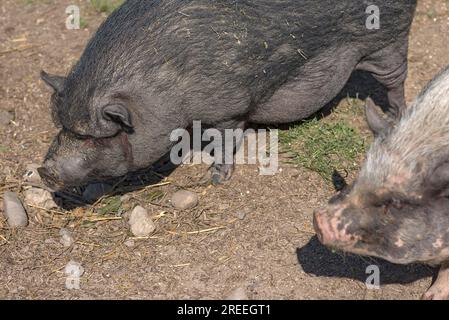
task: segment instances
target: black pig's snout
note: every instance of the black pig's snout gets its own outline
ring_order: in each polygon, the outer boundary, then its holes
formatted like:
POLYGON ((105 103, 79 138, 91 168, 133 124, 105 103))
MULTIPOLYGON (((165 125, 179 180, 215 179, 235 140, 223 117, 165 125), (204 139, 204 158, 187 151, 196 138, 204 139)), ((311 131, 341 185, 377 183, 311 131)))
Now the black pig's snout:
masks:
POLYGON ((41 178, 45 185, 46 185, 50 188, 55 189, 57 189, 58 185, 59 185, 58 180, 55 175, 50 172, 46 167, 41 167, 37 169, 37 170, 41 178))

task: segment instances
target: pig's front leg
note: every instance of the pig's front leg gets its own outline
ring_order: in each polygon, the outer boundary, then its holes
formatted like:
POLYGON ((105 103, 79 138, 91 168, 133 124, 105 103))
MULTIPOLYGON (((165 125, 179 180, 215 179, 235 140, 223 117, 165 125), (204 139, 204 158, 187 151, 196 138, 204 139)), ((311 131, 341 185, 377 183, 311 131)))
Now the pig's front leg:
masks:
POLYGON ((230 179, 234 170, 234 164, 215 164, 210 167, 209 171, 210 177, 210 181, 213 185, 217 185, 222 183, 230 179))
POLYGON ((220 131, 222 139, 221 144, 221 150, 222 154, 217 156, 221 159, 220 163, 215 162, 209 169, 207 181, 208 179, 213 185, 217 185, 222 183, 230 179, 234 170, 234 154, 239 148, 244 139, 243 131, 245 127, 246 123, 245 121, 234 121, 225 123, 219 125, 214 128, 220 131), (230 138, 233 134, 232 142, 233 140, 232 147, 229 148, 229 145, 226 145, 226 137, 230 138))
POLYGON ((434 283, 422 297, 421 299, 426 300, 449 300, 449 261, 442 264, 438 274, 437 280, 434 283))

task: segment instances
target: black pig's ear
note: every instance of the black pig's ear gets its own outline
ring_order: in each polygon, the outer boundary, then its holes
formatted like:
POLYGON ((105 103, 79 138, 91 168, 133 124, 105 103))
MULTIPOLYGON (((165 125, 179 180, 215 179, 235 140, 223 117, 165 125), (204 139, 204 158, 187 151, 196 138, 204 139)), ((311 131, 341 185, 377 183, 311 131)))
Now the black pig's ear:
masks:
POLYGON ((366 118, 369 126, 375 136, 377 136, 389 130, 394 125, 394 121, 387 116, 374 102, 369 96, 366 100, 365 108, 366 118))
POLYGON ((103 115, 106 120, 114 121, 115 122, 126 128, 130 129, 134 128, 132 123, 130 114, 128 110, 128 109, 123 106, 118 104, 113 104, 115 105, 109 105, 103 108, 103 115))
POLYGON ((56 93, 60 94, 61 93, 63 89, 64 83, 66 79, 65 77, 55 75, 51 75, 45 72, 46 71, 41 71, 40 75, 42 80, 48 85, 54 89, 56 93))

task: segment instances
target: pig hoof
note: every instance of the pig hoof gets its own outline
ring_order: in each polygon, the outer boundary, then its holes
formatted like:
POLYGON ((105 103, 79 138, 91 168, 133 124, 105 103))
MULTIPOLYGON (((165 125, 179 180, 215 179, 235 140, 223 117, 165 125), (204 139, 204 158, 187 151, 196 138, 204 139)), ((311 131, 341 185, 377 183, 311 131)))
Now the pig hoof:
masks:
POLYGON ((214 185, 218 185, 223 183, 231 178, 233 171, 233 165, 213 165, 209 170, 207 177, 207 178, 203 179, 214 185))
POLYGON ((218 185, 222 183, 223 181, 223 180, 222 176, 218 173, 214 173, 213 175, 212 173, 211 181, 213 185, 218 185))
POLYGON ((446 287, 448 286, 443 287, 443 288, 438 285, 433 285, 428 291, 421 296, 421 300, 449 300, 449 288, 446 287))
POLYGON ((211 172, 212 178, 212 182, 215 186, 216 185, 223 183, 231 178, 233 172, 234 166, 232 165, 226 164, 224 165, 216 165, 212 166, 212 170, 211 172))

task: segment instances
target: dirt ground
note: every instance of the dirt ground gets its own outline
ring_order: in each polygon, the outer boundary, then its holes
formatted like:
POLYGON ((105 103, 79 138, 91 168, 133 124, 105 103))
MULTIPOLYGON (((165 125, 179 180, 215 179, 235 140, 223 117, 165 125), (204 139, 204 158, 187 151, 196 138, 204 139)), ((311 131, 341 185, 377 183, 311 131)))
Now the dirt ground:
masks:
MULTIPOLYGON (((29 207, 30 224, 25 230, 11 231, 0 213, 0 299, 223 299, 236 288, 243 287, 250 299, 417 299, 430 285, 434 270, 423 265, 397 266, 382 261, 330 252, 318 243, 311 224, 313 209, 324 205, 334 191, 331 185, 316 174, 300 167, 283 163, 280 172, 274 176, 260 176, 256 167, 240 165, 230 181, 216 188, 194 184, 204 173, 205 166, 183 166, 178 168, 165 180, 168 184, 131 193, 124 208, 139 204, 147 208, 155 218, 158 230, 148 239, 131 239, 125 217, 108 215, 104 220, 84 217, 85 209, 47 211, 29 207), (200 206, 188 211, 175 211, 168 203, 169 196, 181 187, 185 187, 200 194, 200 206), (85 270, 78 290, 67 290, 63 268, 71 259, 80 262, 85 270), (367 290, 365 268, 372 263, 380 266, 382 287, 378 290, 367 290), (59 243, 61 226, 70 229, 77 242, 68 249, 59 243), (148 200, 156 189, 160 194, 157 201, 148 200)), ((41 68, 53 73, 65 74, 80 55, 88 39, 105 16, 94 11, 85 1, 65 0, 52 1, 2 0, 0 4, 0 110, 14 111, 15 119, 10 125, 0 128, 0 194, 7 190, 23 192, 21 182, 27 163, 41 163, 55 130, 51 122, 49 108, 50 92, 38 78, 41 68), (65 8, 71 4, 80 4, 83 18, 88 22, 87 30, 65 30, 65 8)), ((449 10, 447 0, 421 0, 411 33, 409 77, 406 86, 407 101, 411 101, 439 69, 449 63, 449 47, 446 42, 449 31, 449 10)))

